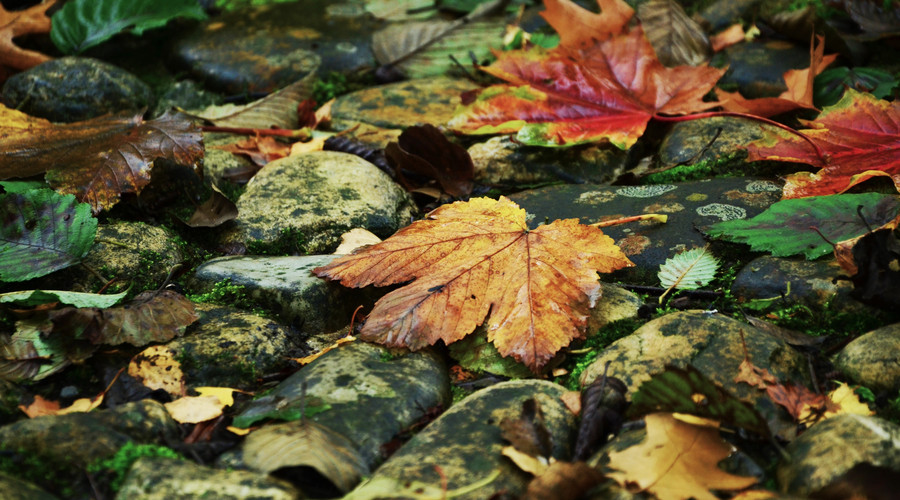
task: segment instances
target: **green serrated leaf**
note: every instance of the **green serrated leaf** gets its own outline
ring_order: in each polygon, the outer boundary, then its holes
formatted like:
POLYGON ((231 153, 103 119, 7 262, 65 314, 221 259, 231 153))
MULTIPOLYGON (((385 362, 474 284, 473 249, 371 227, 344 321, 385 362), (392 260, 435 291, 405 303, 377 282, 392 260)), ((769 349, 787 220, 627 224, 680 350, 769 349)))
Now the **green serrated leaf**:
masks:
POLYGON ((679 254, 666 260, 660 267, 658 275, 662 286, 666 288, 685 289, 690 290, 702 287, 712 281, 718 269, 718 261, 709 252, 705 246, 704 248, 696 248, 679 254))
POLYGON ((14 303, 20 306, 32 306, 56 302, 77 307, 91 307, 104 308, 113 306, 122 300, 128 292, 127 290, 117 294, 104 295, 89 293, 52 290, 28 290, 0 294, 0 303, 14 303))
POLYGON ((78 203, 73 195, 61 195, 49 189, 41 189, 18 193, 8 193, 0 196, 0 275, 0 281, 21 281, 45 275, 76 263, 91 249, 96 232, 97 220, 91 216, 91 210, 88 204, 78 203))
POLYGON ((750 219, 725 221, 712 225, 707 232, 712 236, 750 245, 753 250, 770 252, 774 256, 781 257, 803 254, 807 259, 812 260, 832 252, 831 242, 837 242, 857 237, 894 219, 900 211, 900 203, 896 196, 877 193, 844 194, 784 200, 777 202, 760 214, 750 219))
POLYGON ((44 189, 48 188, 46 181, 41 180, 39 181, 0 181, 0 185, 6 193, 21 193, 35 189, 44 189))
POLYGON ((163 26, 170 20, 180 17, 202 20, 206 18, 205 12, 196 0, 74 0, 68 2, 51 17, 51 40, 62 52, 68 54, 79 53, 90 47, 97 45, 130 28, 131 32, 136 35, 141 35, 145 30, 163 26))

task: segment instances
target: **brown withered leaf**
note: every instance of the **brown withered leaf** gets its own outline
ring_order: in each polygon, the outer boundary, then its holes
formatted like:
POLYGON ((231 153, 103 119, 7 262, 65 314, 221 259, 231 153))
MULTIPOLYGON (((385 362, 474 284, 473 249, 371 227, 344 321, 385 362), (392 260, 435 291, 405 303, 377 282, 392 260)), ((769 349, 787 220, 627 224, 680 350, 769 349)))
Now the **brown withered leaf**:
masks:
POLYGON ((711 56, 711 48, 709 40, 701 27, 685 13, 682 7, 674 0, 651 0, 640 4, 637 15, 641 22, 647 37, 653 47, 660 62, 669 67, 685 65, 695 66, 704 62, 711 56))
POLYGON ((575 339, 583 337, 589 309, 601 292, 596 272, 609 272, 633 265, 611 239, 597 228, 580 224, 577 219, 558 220, 531 230, 527 227, 525 211, 504 196, 497 200, 480 198, 444 205, 382 242, 313 270, 318 276, 340 281, 345 286, 408 284, 381 297, 368 317, 360 335, 361 339, 417 350, 441 340, 449 344, 465 337, 485 322, 489 339, 503 356, 511 356, 538 373, 555 353, 575 339))
POLYGON ((203 157, 202 134, 184 115, 168 113, 157 119, 144 121, 141 114, 108 115, 80 122, 58 125, 0 106, 0 179, 32 176, 45 173, 47 182, 60 193, 73 194, 81 201, 90 204, 94 213, 110 208, 118 202, 122 193, 139 193, 151 181, 150 173, 155 159, 164 158, 184 165, 193 165, 203 157))
POLYGON ((530 481, 525 492, 519 500, 576 500, 605 479, 603 473, 583 462, 560 462, 551 463, 544 473, 530 481))
POLYGON ((186 223, 189 227, 216 227, 228 221, 236 219, 238 215, 238 210, 235 204, 222 193, 220 189, 213 184, 211 184, 212 192, 209 199, 197 208, 190 218, 186 223))
POLYGON ((519 419, 505 418, 500 422, 501 436, 518 450, 532 456, 550 457, 552 450, 551 436, 545 425, 543 414, 538 401, 533 398, 523 401, 519 419))
POLYGON ((466 198, 471 192, 473 187, 474 165, 466 149, 449 141, 435 126, 426 124, 407 128, 398 138, 398 142, 390 142, 385 149, 385 155, 395 169, 399 183, 409 190, 420 188, 427 185, 427 181, 436 180, 443 192, 458 198, 466 198), (403 171, 414 174, 410 176, 403 171))
POLYGON ((171 290, 145 291, 138 295, 128 305, 111 308, 80 308, 68 307, 49 313, 50 318, 54 325, 52 335, 58 335, 66 332, 76 338, 84 338, 95 344, 103 344, 116 345, 124 343, 140 346, 153 342, 165 342, 184 333, 184 329, 199 318, 193 307, 192 303, 183 296, 171 290))
POLYGON ((261 167, 274 160, 289 156, 291 151, 291 144, 280 141, 273 137, 269 136, 256 136, 232 143, 223 145, 211 146, 211 147, 247 157, 257 166, 261 167))
POLYGON ((311 96, 313 83, 318 79, 314 70, 305 77, 262 98, 245 105, 237 106, 212 106, 192 116, 201 118, 221 127, 226 127, 260 129, 277 128, 282 129, 298 129, 299 123, 298 108, 302 102, 311 96))
POLYGON ((21 48, 14 43, 14 39, 23 35, 32 34, 49 33, 51 26, 50 18, 46 15, 46 11, 55 4, 55 0, 50 0, 20 11, 8 11, 0 4, 0 69, 4 66, 20 70, 28 69, 51 59, 50 57, 39 52, 21 48))

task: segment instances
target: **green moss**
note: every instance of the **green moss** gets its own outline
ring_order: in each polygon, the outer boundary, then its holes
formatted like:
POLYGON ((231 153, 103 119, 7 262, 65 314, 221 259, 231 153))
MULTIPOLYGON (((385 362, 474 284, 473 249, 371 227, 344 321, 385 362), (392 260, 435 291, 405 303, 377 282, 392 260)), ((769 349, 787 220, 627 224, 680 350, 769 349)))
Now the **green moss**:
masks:
POLYGON ((361 77, 356 78, 340 73, 331 71, 313 84, 313 98, 317 103, 322 104, 332 99, 348 93, 366 88, 370 86, 374 83, 371 78, 361 77))
POLYGON ((777 308, 767 313, 765 319, 779 326, 803 332, 813 336, 825 336, 834 335, 840 337, 848 337, 857 336, 882 326, 896 320, 889 318, 886 313, 864 313, 848 311, 833 305, 832 301, 828 301, 822 309, 814 309, 804 304, 792 304, 777 308))
POLYGON ((186 297, 193 302, 198 303, 210 303, 231 306, 242 309, 253 310, 256 308, 256 304, 246 291, 246 289, 243 285, 233 284, 228 278, 214 284, 208 292, 197 294, 187 294, 186 297))
POLYGON ((594 335, 589 337, 582 348, 577 350, 577 354, 569 354, 563 366, 568 370, 567 374, 556 378, 555 382, 560 384, 571 390, 581 390, 579 379, 582 373, 590 364, 594 362, 601 352, 605 348, 615 341, 627 336, 644 324, 645 320, 635 319, 624 319, 607 324, 594 335))
POLYGON ((467 397, 472 391, 466 389, 455 385, 450 386, 452 400, 450 404, 455 404, 461 401, 467 397))
POLYGON ((690 165, 679 165, 669 169, 646 176, 641 181, 645 184, 665 184, 699 180, 717 177, 729 177, 753 175, 747 171, 748 165, 741 161, 748 156, 746 151, 735 151, 734 153, 707 159, 702 159, 690 165))
POLYGON ((279 236, 275 241, 249 240, 246 246, 249 254, 258 255, 270 255, 274 256, 295 255, 305 255, 309 253, 308 249, 306 236, 295 228, 283 228, 280 232, 279 236))
POLYGON ((71 498, 76 497, 75 479, 72 475, 76 473, 71 467, 58 465, 24 449, 15 450, 0 448, 0 471, 28 482, 38 485, 44 489, 63 498, 71 498))
POLYGON ((114 493, 119 490, 127 473, 136 460, 142 457, 165 457, 179 459, 184 458, 173 450, 163 446, 151 444, 137 444, 133 442, 128 442, 118 450, 116 454, 111 457, 96 461, 88 465, 87 469, 89 473, 102 475, 107 477, 109 481, 109 487, 114 493))

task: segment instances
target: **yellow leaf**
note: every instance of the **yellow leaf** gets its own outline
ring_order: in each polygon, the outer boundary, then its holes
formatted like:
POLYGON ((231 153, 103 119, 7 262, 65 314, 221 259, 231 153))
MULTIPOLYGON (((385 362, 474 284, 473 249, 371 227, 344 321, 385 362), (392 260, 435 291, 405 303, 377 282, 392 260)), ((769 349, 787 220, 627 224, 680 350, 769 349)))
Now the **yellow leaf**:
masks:
POLYGON ((632 491, 648 491, 661 500, 685 500, 691 498, 698 500, 717 500, 710 490, 739 490, 756 483, 756 478, 732 475, 718 468, 718 463, 732 453, 732 447, 719 436, 718 430, 704 426, 695 426, 678 420, 668 413, 653 413, 645 417, 647 437, 642 443, 619 452, 610 453, 609 467, 618 471, 607 475, 632 491))
POLYGON ((302 365, 310 363, 327 352, 338 347, 343 344, 356 340, 356 337, 349 335, 339 339, 332 344, 326 347, 320 351, 314 354, 301 358, 293 358, 294 361, 302 365))
POLYGON ((105 392, 93 398, 82 398, 75 401, 68 407, 61 409, 59 403, 55 401, 45 399, 38 395, 35 395, 32 404, 27 406, 19 405, 19 409, 23 411, 30 418, 34 418, 49 415, 61 415, 79 412, 88 412, 98 407, 103 401, 105 392))
POLYGON ((217 397, 224 406, 230 406, 234 403, 233 394, 236 390, 231 388, 223 387, 198 387, 194 389, 201 396, 212 396, 217 397))
POLYGON ((544 457, 539 457, 533 456, 518 450, 512 445, 502 447, 501 453, 512 461, 518 468, 535 476, 541 476, 546 472, 550 464, 544 457))
POLYGON ((174 358, 175 352, 164 346, 153 346, 146 349, 134 357, 128 365, 128 374, 137 379, 145 386, 152 390, 161 389, 176 397, 183 396, 185 392, 184 376, 179 363, 174 358))
POLYGON ((225 405, 215 396, 187 396, 165 404, 167 410, 174 420, 180 423, 197 423, 211 420, 220 416, 225 405))

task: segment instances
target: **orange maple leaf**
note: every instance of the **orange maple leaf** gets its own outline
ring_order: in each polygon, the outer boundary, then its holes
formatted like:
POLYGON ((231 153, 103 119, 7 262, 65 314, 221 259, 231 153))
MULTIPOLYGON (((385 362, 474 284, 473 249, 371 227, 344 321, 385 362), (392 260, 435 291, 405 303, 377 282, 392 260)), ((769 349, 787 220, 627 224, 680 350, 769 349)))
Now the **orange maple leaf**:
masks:
POLYGON ((595 40, 604 40, 611 35, 620 34, 634 15, 634 9, 626 3, 619 0, 596 0, 601 12, 595 13, 586 10, 570 0, 543 0, 546 10, 540 13, 549 24, 555 28, 560 37, 560 46, 576 48, 585 46, 595 40))
POLYGON ((751 114, 764 117, 768 117, 798 109, 816 109, 813 103, 813 85, 815 77, 837 58, 837 54, 824 55, 824 38, 818 35, 818 44, 810 43, 810 67, 803 69, 786 71, 783 76, 787 89, 777 97, 768 97, 752 99, 746 99, 738 92, 726 92, 720 89, 715 90, 722 101, 722 106, 725 111, 751 114))
POLYGON ((537 373, 559 349, 583 335, 589 310, 601 293, 597 272, 605 273, 633 265, 611 239, 599 229, 577 223, 577 219, 559 220, 532 230, 527 227, 525 211, 507 198, 496 199, 478 198, 443 206, 382 242, 313 270, 318 276, 338 280, 345 286, 360 287, 372 284, 379 286, 415 281, 387 294, 376 303, 360 334, 360 338, 392 346, 403 346, 416 350, 443 340, 447 344, 460 340, 482 323, 490 311, 487 327, 489 339, 503 356, 512 356, 537 373))
POLYGON ((609 457, 609 467, 617 470, 606 475, 633 491, 649 491, 661 500, 685 500, 691 498, 699 500, 714 500, 718 498, 709 490, 739 490, 756 483, 756 478, 732 475, 717 467, 717 463, 731 454, 733 448, 720 437, 717 428, 693 425, 676 419, 669 413, 655 413, 645 416, 647 437, 642 443, 619 452, 610 452, 609 457))
POLYGON ((51 0, 20 11, 8 11, 0 5, 0 67, 4 66, 20 70, 28 69, 51 59, 50 57, 39 52, 20 48, 13 42, 14 38, 28 34, 49 33, 51 26, 50 18, 46 15, 46 11, 55 4, 55 0, 51 0))

